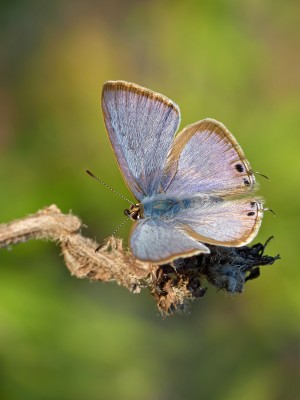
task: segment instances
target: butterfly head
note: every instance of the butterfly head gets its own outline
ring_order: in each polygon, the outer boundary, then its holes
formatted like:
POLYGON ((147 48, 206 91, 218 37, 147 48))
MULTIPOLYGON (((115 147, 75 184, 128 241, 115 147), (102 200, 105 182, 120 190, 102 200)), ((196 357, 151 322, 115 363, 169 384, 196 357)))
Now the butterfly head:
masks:
POLYGON ((132 220, 135 221, 136 221, 143 217, 142 216, 141 204, 140 203, 136 204, 133 204, 129 209, 125 209, 124 212, 124 214, 132 220))

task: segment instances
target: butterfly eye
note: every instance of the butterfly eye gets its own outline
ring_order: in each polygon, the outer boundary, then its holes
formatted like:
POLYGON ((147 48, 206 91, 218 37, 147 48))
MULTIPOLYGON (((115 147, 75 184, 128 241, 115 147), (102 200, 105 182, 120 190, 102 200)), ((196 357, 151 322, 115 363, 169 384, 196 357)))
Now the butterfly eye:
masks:
POLYGON ((129 209, 125 209, 124 212, 124 214, 132 220, 135 221, 140 219, 141 217, 141 213, 140 204, 133 204, 129 209))

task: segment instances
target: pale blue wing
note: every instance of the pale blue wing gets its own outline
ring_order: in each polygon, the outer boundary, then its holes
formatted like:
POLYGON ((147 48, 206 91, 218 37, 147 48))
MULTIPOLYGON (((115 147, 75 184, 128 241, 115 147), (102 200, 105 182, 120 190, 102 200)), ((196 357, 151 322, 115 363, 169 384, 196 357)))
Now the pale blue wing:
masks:
POLYGON ((255 178, 251 170, 250 165, 237 141, 224 125, 217 121, 210 119, 205 119, 194 124, 187 126, 176 138, 170 154, 169 155, 164 177, 163 186, 167 193, 171 195, 188 195, 206 193, 210 193, 220 195, 225 195, 246 194, 254 190, 255 182, 255 178))
POLYGON ((209 249, 204 244, 200 243, 166 223, 160 220, 142 219, 135 223, 130 238, 130 246, 133 253, 138 259, 155 263, 167 263, 179 257, 188 257, 200 253, 210 253, 209 249))
POLYGON ((247 244, 255 237, 259 229, 263 215, 263 207, 261 199, 255 198, 251 199, 247 198, 243 199, 225 199, 215 196, 197 196, 184 203, 188 206, 178 208, 176 214, 167 222, 175 228, 180 230, 196 240, 206 243, 217 245, 237 247, 247 244))
POLYGON ((106 128, 121 171, 129 188, 138 200, 151 195, 160 191, 160 187, 163 171, 169 151, 180 122, 180 112, 178 106, 166 97, 162 95, 141 87, 135 84, 122 81, 109 81, 104 84, 102 95, 102 107, 106 128))

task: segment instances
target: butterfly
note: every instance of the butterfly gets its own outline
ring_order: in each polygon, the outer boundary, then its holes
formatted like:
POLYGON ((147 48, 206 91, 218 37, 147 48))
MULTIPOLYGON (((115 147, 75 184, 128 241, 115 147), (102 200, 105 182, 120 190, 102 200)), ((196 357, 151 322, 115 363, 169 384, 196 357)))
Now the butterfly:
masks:
POLYGON ((188 126, 175 136, 180 123, 180 111, 178 106, 171 100, 163 95, 135 84, 121 81, 108 81, 104 84, 102 94, 102 109, 107 132, 119 166, 128 187, 138 202, 124 212, 134 221, 129 240, 129 245, 135 257, 141 260, 160 264, 169 262, 180 257, 189 257, 197 254, 211 252, 205 244, 233 247, 244 246, 255 237, 259 229, 263 215, 263 207, 262 200, 254 195, 256 185, 254 174, 241 148, 234 137, 222 123, 210 118, 204 119, 188 126))

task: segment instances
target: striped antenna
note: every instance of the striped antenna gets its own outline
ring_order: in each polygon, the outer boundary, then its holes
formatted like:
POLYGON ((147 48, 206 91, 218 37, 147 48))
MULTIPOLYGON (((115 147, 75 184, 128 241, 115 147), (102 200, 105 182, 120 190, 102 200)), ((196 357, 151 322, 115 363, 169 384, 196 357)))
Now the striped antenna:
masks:
POLYGON ((252 173, 257 174, 263 177, 269 181, 271 180, 265 175, 260 173, 261 172, 255 171, 252 173))
POLYGON ((108 189, 120 197, 128 202, 132 205, 134 205, 134 203, 133 203, 124 196, 118 192, 114 189, 112 188, 107 184, 97 177, 90 171, 87 168, 86 170, 87 174, 91 176, 93 178, 98 181, 108 189))
MULTIPOLYGON (((126 222, 130 220, 131 219, 127 218, 126 219, 122 221, 122 222, 113 232, 111 236, 114 236, 117 232, 126 222)), ((98 252, 105 244, 105 240, 104 243, 103 243, 96 248, 95 251, 96 252, 98 252)))

